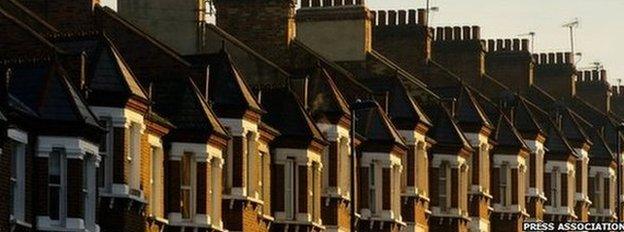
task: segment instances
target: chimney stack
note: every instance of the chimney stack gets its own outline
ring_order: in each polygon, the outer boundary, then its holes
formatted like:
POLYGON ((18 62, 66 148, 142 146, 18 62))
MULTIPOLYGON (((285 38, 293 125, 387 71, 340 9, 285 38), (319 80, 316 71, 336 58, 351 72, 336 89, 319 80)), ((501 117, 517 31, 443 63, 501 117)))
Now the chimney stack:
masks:
POLYGON ((425 26, 428 26, 427 18, 427 14, 428 14, 426 9, 418 9, 418 24, 425 26))

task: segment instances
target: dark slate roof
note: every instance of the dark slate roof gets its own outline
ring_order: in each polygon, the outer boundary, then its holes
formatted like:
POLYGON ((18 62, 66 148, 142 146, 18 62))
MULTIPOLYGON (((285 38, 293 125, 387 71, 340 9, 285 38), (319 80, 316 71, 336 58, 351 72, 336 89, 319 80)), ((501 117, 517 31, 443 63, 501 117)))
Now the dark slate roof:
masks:
POLYGON ((4 115, 0 109, 0 121, 6 122, 7 120, 7 119, 4 115))
POLYGON ((0 63, 23 63, 24 60, 50 60, 50 55, 55 53, 62 54, 64 51, 53 45, 52 43, 19 19, 0 5, 0 31, 5 32, 10 32, 11 36, 4 36, 0 37, 0 43, 2 43, 3 53, 0 53, 0 63))
POLYGON ((89 109, 87 105, 78 92, 70 83, 67 78, 64 70, 56 63, 50 64, 40 64, 32 66, 23 66, 12 69, 13 75, 10 82, 10 93, 39 115, 41 119, 56 122, 84 123, 84 124, 99 128, 99 125, 96 118, 89 109))
POLYGON ((540 123, 545 133, 547 138, 545 142, 545 146, 550 153, 563 154, 572 154, 578 157, 578 154, 574 151, 557 124, 550 117, 546 112, 536 106, 532 104, 527 106, 529 106, 533 114, 540 123))
POLYGON ((138 82, 135 76, 115 46, 105 35, 103 40, 96 52, 93 55, 92 64, 89 68, 91 74, 87 82, 90 90, 94 91, 95 95, 120 94, 124 96, 135 96, 147 101, 147 93, 138 82))
POLYGON ((455 99, 455 106, 449 110, 454 110, 453 114, 457 119, 462 127, 466 126, 471 127, 477 126, 479 127, 484 126, 492 128, 492 124, 487 117, 479 102, 476 99, 474 93, 466 86, 462 84, 453 86, 433 88, 433 91, 437 93, 441 98, 450 100, 451 99, 455 99))
POLYGON ((453 117, 449 110, 440 103, 431 102, 424 107, 426 111, 433 121, 433 127, 427 132, 427 136, 434 139, 437 142, 434 146, 447 146, 470 147, 470 144, 459 127, 458 123, 453 117))
MULTIPOLYGON (((432 125, 429 119, 418 104, 414 100, 404 85, 401 81, 401 72, 391 66, 383 59, 371 53, 367 58, 367 62, 340 62, 339 64, 356 76, 358 81, 363 84, 377 95, 383 95, 382 98, 388 97, 388 115, 399 129, 413 129, 418 123, 422 123, 426 125, 432 125)), ((421 84, 422 88, 425 89, 424 84, 421 84)))
POLYGON ((9 12, 19 20, 27 25, 38 33, 46 35, 58 32, 58 30, 42 19, 36 14, 16 0, 4 0, 0 2, 0 7, 4 8, 5 10, 9 12))
POLYGON ((571 141, 580 142, 587 142, 591 144, 589 137, 586 133, 581 125, 584 122, 578 117, 568 108, 564 106, 559 106, 557 112, 560 118, 561 122, 560 127, 566 138, 571 141))
POLYGON ((277 143, 285 142, 290 139, 309 141, 315 140, 319 142, 324 142, 325 140, 322 134, 304 108, 302 104, 294 92, 287 88, 274 88, 276 89, 262 90, 262 106, 268 112, 263 116, 263 120, 268 125, 278 130, 281 134, 275 141, 277 143))
POLYGON ((260 106, 257 102, 253 93, 247 85, 244 79, 234 64, 229 54, 224 49, 220 52, 215 54, 203 54, 187 56, 184 58, 192 64, 194 80, 203 89, 205 88, 206 72, 209 70, 208 98, 212 104, 213 108, 219 117, 224 117, 225 111, 236 110, 250 110, 258 112, 263 112, 260 106))
POLYGON ((596 158, 601 159, 606 159, 615 160, 615 153, 610 149, 608 144, 604 137, 602 136, 598 130, 590 130, 589 133, 593 142, 594 142, 590 149, 588 153, 590 159, 596 158))
POLYGON ((568 104, 574 111, 576 113, 593 125, 594 128, 602 132, 602 136, 607 142, 612 150, 614 150, 616 146, 616 141, 617 133, 615 127, 617 123, 615 119, 604 113, 582 99, 574 97, 568 100, 568 104))
POLYGON ((336 84, 325 68, 319 66, 311 71, 308 76, 308 101, 307 105, 310 112, 313 117, 317 122, 325 118, 333 119, 345 116, 350 117, 350 112, 349 105, 346 100, 340 92, 336 84))
POLYGON ((145 33, 130 23, 121 18, 109 8, 96 6, 95 13, 111 41, 119 51, 138 79, 141 86, 152 86, 154 110, 171 121, 177 127, 172 134, 175 134, 176 130, 194 131, 201 135, 200 139, 205 139, 204 135, 215 133, 226 137, 227 134, 214 113, 208 105, 197 87, 191 79, 191 65, 170 48, 145 33))
POLYGON ((402 138, 390 120, 382 109, 378 104, 377 107, 370 109, 356 111, 356 116, 357 120, 356 127, 356 132, 366 138, 367 141, 374 143, 386 143, 388 142, 400 145, 405 146, 405 144, 402 138))
POLYGON ((516 107, 513 108, 513 123, 520 133, 535 134, 539 133, 543 134, 543 130, 541 125, 530 109, 528 104, 532 104, 522 97, 516 95, 517 102, 516 107))

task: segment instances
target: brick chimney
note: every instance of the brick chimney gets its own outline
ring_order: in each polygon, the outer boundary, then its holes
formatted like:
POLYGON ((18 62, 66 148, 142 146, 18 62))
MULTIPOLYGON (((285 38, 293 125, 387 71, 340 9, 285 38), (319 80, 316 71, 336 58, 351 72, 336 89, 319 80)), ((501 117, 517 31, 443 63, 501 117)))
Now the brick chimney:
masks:
POLYGON ((612 95, 610 101, 610 110, 615 114, 620 117, 624 117, 624 86, 613 86, 611 90, 612 95))
POLYGON ((480 86, 485 69, 485 58, 484 45, 481 40, 480 35, 480 27, 473 26, 468 30, 468 26, 460 27, 439 27, 435 29, 435 39, 433 43, 433 48, 432 59, 440 63, 454 73, 460 76, 465 82, 475 86, 480 86))
POLYGON ((399 23, 389 23, 387 19, 388 11, 371 11, 373 19, 373 37, 372 41, 374 49, 401 66, 413 75, 419 76, 425 67, 426 62, 431 58, 431 50, 433 31, 427 26, 426 17, 427 13, 425 9, 420 9, 416 10, 398 10, 399 16, 406 15, 407 17, 399 17, 399 23))
MULTIPOLYGON (((310 1, 303 1, 302 6, 297 12, 296 20, 297 24, 297 40, 300 41, 327 58, 333 61, 360 61, 365 60, 367 54, 372 48, 372 25, 371 20, 372 16, 366 6, 361 1, 348 1, 344 4, 340 1, 323 1, 323 5, 319 0, 314 0, 309 4, 310 1)), ((388 20, 397 22, 397 15, 395 14, 388 20)))
POLYGON ((611 103, 612 91, 609 84, 607 80, 607 73, 604 69, 602 70, 594 70, 580 71, 577 73, 576 90, 576 95, 594 106, 603 112, 607 113, 611 111, 611 103))
POLYGON ((217 14, 217 25, 221 28, 257 51, 266 57, 280 65, 288 65, 288 47, 294 38, 295 32, 295 0, 215 0, 214 3, 217 14))
POLYGON ((534 54, 533 58, 537 64, 536 66, 534 83, 552 95, 557 98, 569 98, 576 95, 576 85, 575 81, 576 75, 576 68, 573 62, 573 58, 571 53, 543 53, 541 54, 534 54))
POLYGON ((507 39, 505 40, 499 39, 497 40, 488 40, 486 44, 486 68, 488 74, 513 90, 522 92, 526 90, 533 84, 534 72, 534 64, 530 53, 528 49, 529 40, 525 39, 507 39))
POLYGON ((28 8, 36 13, 53 26, 60 30, 65 32, 72 31, 83 31, 93 29, 94 25, 93 22, 93 9, 96 4, 99 4, 100 0, 19 0, 28 8))

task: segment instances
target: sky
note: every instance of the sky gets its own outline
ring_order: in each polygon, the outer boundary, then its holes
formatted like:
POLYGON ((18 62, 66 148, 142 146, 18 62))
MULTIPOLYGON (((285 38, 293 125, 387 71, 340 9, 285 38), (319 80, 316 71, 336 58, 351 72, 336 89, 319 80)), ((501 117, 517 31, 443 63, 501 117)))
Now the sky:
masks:
MULTIPOLYGON (((595 62, 600 62, 608 72, 609 81, 613 84, 617 84, 619 78, 624 78, 624 0, 430 0, 430 6, 439 8, 439 12, 433 12, 430 18, 431 26, 453 26, 476 25, 481 26, 482 39, 529 38, 518 35, 535 32, 535 52, 565 52, 570 51, 570 30, 561 26, 578 18, 580 25, 575 30, 575 51, 583 53, 581 57, 577 57, 578 62, 577 67, 581 69, 593 67, 595 62)), ((392 10, 425 8, 425 0, 367 0, 368 6, 372 9, 392 10)), ((103 4, 116 9, 115 0, 102 0, 103 4)))

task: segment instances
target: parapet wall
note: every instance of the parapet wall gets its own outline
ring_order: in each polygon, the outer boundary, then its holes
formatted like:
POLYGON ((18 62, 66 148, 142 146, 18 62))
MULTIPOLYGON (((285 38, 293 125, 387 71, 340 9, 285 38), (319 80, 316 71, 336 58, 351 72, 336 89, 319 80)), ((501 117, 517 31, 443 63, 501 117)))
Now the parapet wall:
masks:
POLYGON ((533 60, 534 60, 536 64, 542 65, 551 64, 569 64, 573 65, 574 59, 573 60, 573 55, 569 52, 560 52, 556 53, 543 53, 533 54, 533 60))

